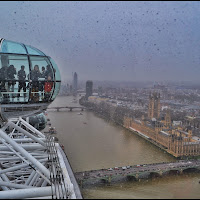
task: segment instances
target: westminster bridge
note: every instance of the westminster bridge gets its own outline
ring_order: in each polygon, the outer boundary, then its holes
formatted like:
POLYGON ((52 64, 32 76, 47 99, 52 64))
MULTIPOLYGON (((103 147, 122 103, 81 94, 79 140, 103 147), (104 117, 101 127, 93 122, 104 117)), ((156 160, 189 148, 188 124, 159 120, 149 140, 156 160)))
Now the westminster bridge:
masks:
POLYGON ((82 172, 79 172, 75 173, 75 178, 76 176, 77 181, 81 187, 88 186, 103 184, 109 184, 118 182, 131 181, 140 181, 141 179, 145 179, 164 176, 171 174, 179 174, 191 172, 200 172, 200 160, 191 160, 189 161, 181 160, 173 163, 169 163, 163 162, 164 163, 147 164, 131 166, 121 167, 117 167, 108 169, 94 170, 82 172))

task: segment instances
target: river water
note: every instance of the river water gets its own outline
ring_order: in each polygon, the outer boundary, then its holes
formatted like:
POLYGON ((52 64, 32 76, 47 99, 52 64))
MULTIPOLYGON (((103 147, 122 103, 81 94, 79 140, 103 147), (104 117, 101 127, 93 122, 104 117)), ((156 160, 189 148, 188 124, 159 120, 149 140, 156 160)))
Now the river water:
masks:
MULTIPOLYGON (((145 164, 165 162, 174 162, 176 159, 133 133, 121 127, 107 121, 97 116, 92 111, 83 111, 75 110, 71 112, 63 109, 59 112, 53 111, 48 111, 48 117, 51 121, 53 127, 56 127, 59 142, 65 146, 65 151, 68 157, 74 172, 100 169, 105 168, 116 167, 140 164, 145 164), (84 115, 80 115, 81 112, 84 115)), ((163 178, 156 178, 151 180, 139 182, 131 182, 117 184, 109 186, 101 186, 82 189, 83 197, 87 199, 111 198, 149 198, 153 199, 158 198, 200 198, 200 186, 199 182, 200 178, 200 174, 194 173, 196 174, 185 174, 178 176, 173 175, 163 178)), ((74 102, 74 97, 70 96, 65 97, 58 97, 49 107, 60 106, 75 106, 80 104, 74 102)))

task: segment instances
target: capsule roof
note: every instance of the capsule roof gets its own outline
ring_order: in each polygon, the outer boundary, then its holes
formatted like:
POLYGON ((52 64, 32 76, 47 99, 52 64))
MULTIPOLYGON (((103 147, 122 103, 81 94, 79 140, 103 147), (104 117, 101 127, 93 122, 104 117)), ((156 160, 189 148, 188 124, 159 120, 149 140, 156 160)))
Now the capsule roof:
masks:
POLYGON ((27 45, 20 43, 15 42, 3 39, 4 38, 0 38, 0 53, 11 53, 15 54, 30 55, 34 55, 47 56, 44 53, 36 48, 29 45, 27 45))

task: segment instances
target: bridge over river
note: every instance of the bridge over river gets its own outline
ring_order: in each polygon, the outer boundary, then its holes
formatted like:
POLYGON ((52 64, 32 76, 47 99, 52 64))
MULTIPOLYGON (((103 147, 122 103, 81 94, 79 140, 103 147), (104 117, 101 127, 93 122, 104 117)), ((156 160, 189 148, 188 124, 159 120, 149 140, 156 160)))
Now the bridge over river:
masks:
POLYGON ((151 178, 164 176, 170 174, 179 174, 189 172, 200 172, 200 160, 194 160, 186 161, 182 160, 172 163, 160 163, 152 164, 140 165, 121 167, 117 167, 108 169, 94 170, 82 172, 79 172, 75 173, 76 178, 80 186, 86 186, 97 185, 105 183, 109 184, 117 182, 129 181, 133 180, 137 181, 138 180, 151 178))
POLYGON ((69 109, 71 111, 75 109, 80 109, 78 110, 84 111, 85 107, 81 106, 64 106, 60 107, 50 107, 46 109, 49 110, 57 110, 58 113, 60 110, 61 109, 69 109))

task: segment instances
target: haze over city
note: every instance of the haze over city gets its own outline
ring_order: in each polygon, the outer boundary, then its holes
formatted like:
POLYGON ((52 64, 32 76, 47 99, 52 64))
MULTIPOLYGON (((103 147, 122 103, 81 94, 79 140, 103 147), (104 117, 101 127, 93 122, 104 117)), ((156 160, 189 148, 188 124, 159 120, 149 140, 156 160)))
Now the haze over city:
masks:
POLYGON ((0 199, 131 199, 198 199, 200 195, 200 90, 200 47, 199 43, 200 35, 200 2, 188 1, 150 1, 91 1, 9 1, 0 1, 0 16, 1 21, 0 38, 0 199))
POLYGON ((53 58, 58 65, 64 82, 72 79, 72 72, 78 72, 80 80, 86 80, 90 79, 94 80, 129 81, 163 81, 167 80, 176 81, 199 81, 200 63, 200 58, 199 54, 200 50, 199 40, 200 30, 200 2, 104 2, 89 2, 85 1, 63 2, 56 1, 48 2, 25 2, 21 1, 17 2, 0 2, 1 14, 0 12, 1 26, 0 36, 9 40, 29 44, 42 50, 53 58))

